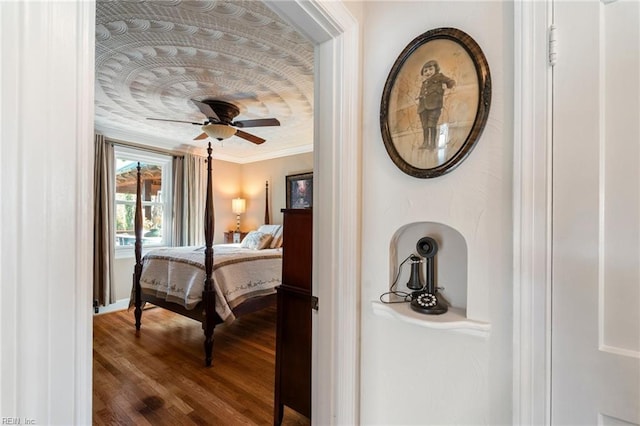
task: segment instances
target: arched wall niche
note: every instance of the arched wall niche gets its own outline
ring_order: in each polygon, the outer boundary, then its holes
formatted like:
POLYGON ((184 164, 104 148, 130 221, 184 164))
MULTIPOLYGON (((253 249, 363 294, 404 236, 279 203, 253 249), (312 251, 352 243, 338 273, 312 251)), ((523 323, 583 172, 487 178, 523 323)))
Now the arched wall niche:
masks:
MULTIPOLYGON (((467 317, 468 291, 468 251, 466 239, 459 231, 443 223, 431 222, 414 222, 402 226, 394 233, 389 242, 389 266, 388 289, 411 294, 407 286, 411 273, 411 261, 407 259, 412 255, 418 255, 417 242, 424 237, 429 237, 436 241, 438 250, 435 256, 434 278, 435 284, 439 289, 439 298, 444 299, 449 306, 445 313, 438 314, 419 312, 410 307, 410 299, 388 293, 382 294, 379 299, 371 302, 373 314, 406 324, 488 339, 491 329, 491 323, 467 317)), ((420 263, 420 273, 425 283, 426 264, 420 263)))

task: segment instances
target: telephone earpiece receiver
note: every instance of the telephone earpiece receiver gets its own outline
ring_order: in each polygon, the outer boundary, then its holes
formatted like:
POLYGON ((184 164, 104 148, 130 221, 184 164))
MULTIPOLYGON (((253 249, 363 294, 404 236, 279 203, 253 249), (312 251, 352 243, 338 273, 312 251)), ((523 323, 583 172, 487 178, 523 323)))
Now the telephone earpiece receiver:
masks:
POLYGON ((416 244, 416 249, 419 255, 425 258, 433 258, 437 254, 438 248, 438 244, 433 238, 429 237, 422 237, 416 244))
POLYGON ((447 312, 448 308, 446 304, 439 300, 437 289, 435 285, 434 260, 438 250, 438 244, 432 237, 423 237, 416 243, 416 250, 418 254, 426 259, 426 284, 423 290, 412 292, 410 306, 415 311, 426 314, 438 315, 447 312))

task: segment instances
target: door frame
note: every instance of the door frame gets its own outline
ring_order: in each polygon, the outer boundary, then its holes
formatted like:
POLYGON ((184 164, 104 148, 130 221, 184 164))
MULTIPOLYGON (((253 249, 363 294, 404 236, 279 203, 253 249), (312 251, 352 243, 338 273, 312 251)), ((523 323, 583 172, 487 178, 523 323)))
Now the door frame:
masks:
POLYGON ((553 23, 553 1, 533 2, 526 0, 515 0, 514 7, 514 109, 513 250, 514 254, 513 275, 513 324, 514 343, 513 352, 513 423, 517 425, 550 424, 551 410, 551 248, 552 144, 552 104, 553 68, 549 59, 549 31, 553 23))
POLYGON ((359 424, 360 357, 359 353, 360 329, 360 212, 361 186, 361 116, 360 25, 342 2, 266 0, 266 4, 315 44, 314 124, 314 189, 313 248, 313 295, 319 298, 319 309, 313 312, 312 361, 312 423, 324 425, 343 424, 359 424))
MULTIPOLYGON (((314 249, 313 278, 314 294, 320 298, 320 309, 314 316, 313 393, 313 407, 323 407, 312 411, 313 424, 359 424, 359 296, 360 175, 361 140, 360 121, 360 32, 358 23, 341 2, 325 2, 313 0, 307 2, 269 1, 268 5, 289 19, 293 25, 307 35, 315 43, 315 90, 314 123, 323 123, 314 127, 314 205, 318 206, 314 218, 314 249), (318 238, 320 228, 325 238, 318 238)), ((76 49, 80 79, 85 90, 77 103, 87 107, 78 110, 76 119, 82 126, 80 140, 86 140, 87 148, 82 148, 82 160, 90 159, 93 117, 85 112, 93 112, 93 96, 95 3, 86 3, 77 12, 81 21, 79 38, 76 49)), ((78 279, 76 293, 84 295, 75 307, 78 320, 75 326, 76 346, 80 361, 74 364, 76 383, 76 420, 82 424, 91 418, 92 384, 90 303, 82 303, 88 299, 90 280, 78 279)), ((85 247, 92 239, 90 203, 83 199, 92 189, 82 188, 82 225, 76 239, 78 247, 85 247)), ((91 181, 93 162, 79 161, 79 172, 83 185, 91 181)), ((89 262, 76 262, 76 277, 91 277, 89 262)), ((57 29, 46 27, 52 37, 57 29)))

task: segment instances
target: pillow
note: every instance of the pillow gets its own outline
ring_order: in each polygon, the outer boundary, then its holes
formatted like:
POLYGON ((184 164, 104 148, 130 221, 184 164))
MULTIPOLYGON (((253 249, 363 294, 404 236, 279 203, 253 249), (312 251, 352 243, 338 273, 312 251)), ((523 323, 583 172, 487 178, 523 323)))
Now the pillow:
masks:
POLYGON ((270 244, 269 248, 273 249, 281 247, 282 243, 282 235, 283 229, 282 225, 263 225, 258 228, 258 232, 268 233, 272 235, 273 237, 270 244))
POLYGON ((250 231, 241 242, 241 247, 250 249, 259 250, 263 249, 268 247, 272 239, 273 238, 271 234, 254 231, 250 231))
POLYGON ((282 246, 283 236, 283 229, 281 226, 280 228, 273 236, 272 240, 270 244, 270 248, 275 249, 275 248, 279 248, 282 246))
POLYGON ((273 235, 282 228, 282 225, 274 224, 269 224, 267 225, 261 225, 257 230, 258 232, 267 233, 273 235))

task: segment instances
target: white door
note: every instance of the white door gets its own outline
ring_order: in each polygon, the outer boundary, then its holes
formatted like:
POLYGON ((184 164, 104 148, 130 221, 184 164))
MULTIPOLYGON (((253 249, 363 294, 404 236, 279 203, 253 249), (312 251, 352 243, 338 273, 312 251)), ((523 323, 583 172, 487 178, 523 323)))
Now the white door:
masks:
POLYGON ((591 425, 617 425, 640 424, 640 82, 640 0, 598 1, 586 2, 554 2, 554 21, 557 27, 558 55, 554 69, 553 132, 553 192, 551 410, 552 424, 591 425))

